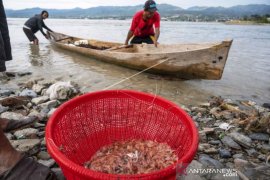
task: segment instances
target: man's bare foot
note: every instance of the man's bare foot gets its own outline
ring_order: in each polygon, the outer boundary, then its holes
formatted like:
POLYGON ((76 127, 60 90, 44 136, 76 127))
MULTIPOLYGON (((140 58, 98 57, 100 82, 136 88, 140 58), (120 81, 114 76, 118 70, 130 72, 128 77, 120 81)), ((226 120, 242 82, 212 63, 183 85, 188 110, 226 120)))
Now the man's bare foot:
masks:
POLYGON ((33 44, 35 45, 39 45, 39 40, 38 39, 34 39, 33 44))

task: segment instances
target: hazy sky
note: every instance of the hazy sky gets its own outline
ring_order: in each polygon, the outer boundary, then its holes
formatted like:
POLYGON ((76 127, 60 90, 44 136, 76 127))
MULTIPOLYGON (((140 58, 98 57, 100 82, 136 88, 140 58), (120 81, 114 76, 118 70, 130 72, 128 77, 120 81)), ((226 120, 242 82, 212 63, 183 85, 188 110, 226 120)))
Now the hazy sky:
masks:
MULTIPOLYGON (((46 8, 61 9, 68 9, 78 7, 82 8, 86 8, 100 6, 124 6, 129 5, 133 6, 134 5, 142 4, 146 1, 144 0, 3 0, 3 1, 5 8, 12 9, 22 9, 36 7, 46 8)), ((157 3, 166 3, 175 5, 183 8, 187 8, 193 6, 217 6, 230 7, 236 5, 259 4, 266 4, 270 5, 270 0, 156 0, 157 3)))

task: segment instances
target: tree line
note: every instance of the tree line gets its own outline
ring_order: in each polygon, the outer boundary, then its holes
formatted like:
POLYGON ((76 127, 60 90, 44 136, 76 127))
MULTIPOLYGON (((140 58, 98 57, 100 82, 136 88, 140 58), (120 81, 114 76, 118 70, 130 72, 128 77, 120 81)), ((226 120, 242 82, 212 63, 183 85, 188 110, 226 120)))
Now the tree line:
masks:
POLYGON ((253 21, 259 23, 270 23, 270 14, 261 15, 255 14, 250 16, 245 16, 241 19, 244 21, 253 21))

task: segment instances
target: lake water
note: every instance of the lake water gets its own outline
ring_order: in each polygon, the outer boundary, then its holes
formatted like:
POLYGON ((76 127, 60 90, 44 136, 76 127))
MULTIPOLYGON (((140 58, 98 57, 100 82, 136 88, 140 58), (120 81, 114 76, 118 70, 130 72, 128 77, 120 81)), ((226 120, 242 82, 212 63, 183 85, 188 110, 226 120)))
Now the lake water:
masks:
MULTIPOLYGON (((153 93, 164 97, 178 104, 194 104, 205 102, 211 95, 222 96, 226 98, 241 100, 252 100, 259 103, 270 102, 270 26, 266 25, 227 25, 219 23, 172 22, 161 22, 161 34, 159 42, 168 44, 183 43, 212 42, 221 41, 225 39, 232 39, 234 40, 223 75, 222 79, 217 81, 207 80, 191 80, 187 81, 173 80, 168 80, 161 78, 150 78, 151 76, 145 73, 139 75, 114 87, 114 89, 131 89, 153 93)), ((26 19, 8 19, 14 60, 7 63, 8 71, 29 71, 33 72, 32 80, 43 77, 50 79, 60 79, 64 81, 71 80, 79 84, 84 92, 101 90, 117 82, 138 72, 136 71, 102 62, 83 56, 53 47, 40 33, 37 33, 40 43, 39 47, 30 45, 22 30, 22 27, 26 19)), ((44 22, 54 31, 88 39, 96 39, 108 41, 124 42, 130 24, 130 20, 121 21, 115 20, 80 20, 58 19, 49 19, 44 22)), ((29 80, 29 76, 17 78, 16 82, 12 81, 7 84, 1 84, 0 87, 3 86, 15 87, 17 83, 29 80)))

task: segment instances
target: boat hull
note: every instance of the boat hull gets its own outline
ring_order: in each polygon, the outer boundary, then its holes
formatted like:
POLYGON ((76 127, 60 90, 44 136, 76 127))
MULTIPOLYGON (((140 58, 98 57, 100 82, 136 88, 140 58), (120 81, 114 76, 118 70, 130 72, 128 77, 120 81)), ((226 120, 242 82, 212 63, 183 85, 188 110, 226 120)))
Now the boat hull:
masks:
MULTIPOLYGON (((50 33, 52 39, 52 43, 59 47, 70 51, 79 53, 83 55, 110 63, 142 71, 143 70, 147 70, 146 72, 157 74, 166 75, 184 79, 202 79, 217 80, 221 79, 232 42, 232 40, 224 41, 219 43, 199 44, 168 45, 159 45, 158 48, 148 44, 143 44, 135 45, 131 48, 126 48, 114 50, 100 50, 75 46, 70 43, 81 39, 58 33, 50 33), (65 39, 59 41, 60 38, 65 39)), ((123 44, 91 40, 89 40, 89 43, 109 48, 122 45, 123 44)))

